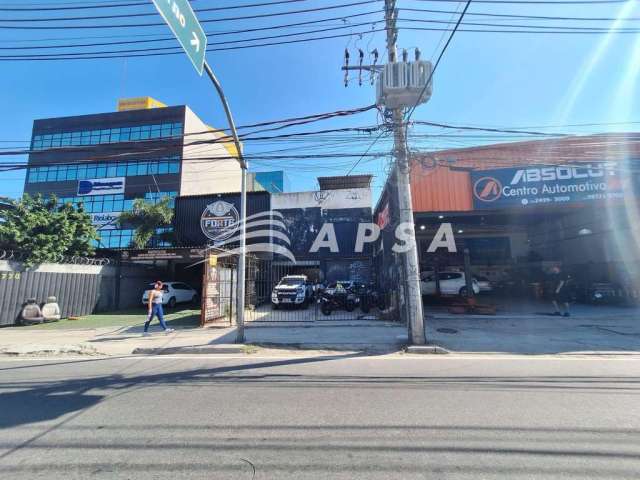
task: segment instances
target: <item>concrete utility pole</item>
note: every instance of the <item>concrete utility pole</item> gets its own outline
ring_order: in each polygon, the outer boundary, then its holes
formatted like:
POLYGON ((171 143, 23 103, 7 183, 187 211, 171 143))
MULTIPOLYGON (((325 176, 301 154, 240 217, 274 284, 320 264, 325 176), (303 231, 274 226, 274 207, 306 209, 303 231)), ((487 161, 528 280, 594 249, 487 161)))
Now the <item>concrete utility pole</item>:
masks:
MULTIPOLYGON (((410 168, 408 160, 406 140, 403 125, 403 108, 393 108, 392 113, 394 128, 394 149, 396 161, 396 174, 398 202, 401 223, 412 225, 413 246, 410 250, 402 254, 405 277, 404 290, 404 296, 405 304, 401 310, 404 314, 409 331, 409 340, 412 345, 425 345, 426 341, 420 285, 420 277, 415 230, 410 185, 410 168)), ((397 11, 395 7, 396 0, 385 0, 385 14, 387 49, 390 63, 397 62, 396 42, 397 38, 397 11)))

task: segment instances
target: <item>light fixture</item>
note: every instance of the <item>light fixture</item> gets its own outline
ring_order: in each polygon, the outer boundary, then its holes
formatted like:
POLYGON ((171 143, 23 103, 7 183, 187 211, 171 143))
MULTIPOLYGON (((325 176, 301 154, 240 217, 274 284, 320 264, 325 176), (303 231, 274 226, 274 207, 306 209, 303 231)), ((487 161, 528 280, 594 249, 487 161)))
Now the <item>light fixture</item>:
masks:
POLYGON ((465 232, 461 229, 460 228, 457 232, 457 233, 461 234, 465 232))
POLYGON ((440 215, 439 214, 438 219, 444 219, 444 215, 440 215))
POLYGON ((591 230, 587 228, 583 228, 578 231, 578 235, 582 236, 589 235, 593 233, 592 230, 591 230))
POLYGON ((424 225, 420 225, 420 230, 425 230, 426 228, 426 226, 424 225))

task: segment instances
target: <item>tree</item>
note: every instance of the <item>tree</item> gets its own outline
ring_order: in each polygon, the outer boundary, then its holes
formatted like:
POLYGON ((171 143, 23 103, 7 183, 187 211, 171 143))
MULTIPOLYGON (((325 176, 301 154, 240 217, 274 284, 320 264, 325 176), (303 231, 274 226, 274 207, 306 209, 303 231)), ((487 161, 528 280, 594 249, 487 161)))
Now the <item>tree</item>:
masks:
MULTIPOLYGON (((120 227, 133 227, 135 231, 132 242, 135 247, 141 249, 145 248, 155 234, 156 230, 159 228, 170 226, 173 218, 173 210, 170 205, 171 198, 167 196, 156 203, 148 202, 143 199, 136 199, 133 203, 133 207, 131 212, 123 212, 120 216, 118 222, 120 227)), ((172 239, 172 233, 167 232, 159 235, 162 241, 169 241, 172 239)))
POLYGON ((29 266, 49 261, 57 261, 64 256, 89 256, 94 254, 92 242, 98 238, 97 233, 91 222, 90 216, 83 209, 81 204, 75 207, 71 204, 59 205, 55 196, 46 199, 40 195, 33 197, 25 194, 21 200, 8 200, 9 207, 0 211, 0 249, 19 251, 23 254, 25 263, 29 266))

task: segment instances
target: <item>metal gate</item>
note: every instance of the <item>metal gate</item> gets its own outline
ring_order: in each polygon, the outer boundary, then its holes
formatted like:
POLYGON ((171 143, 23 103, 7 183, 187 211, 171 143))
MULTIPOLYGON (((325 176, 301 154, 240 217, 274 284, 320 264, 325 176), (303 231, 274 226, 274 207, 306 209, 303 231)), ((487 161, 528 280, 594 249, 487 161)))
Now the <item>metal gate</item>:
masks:
MULTIPOLYGON (((322 308, 321 297, 328 289, 355 289, 356 285, 346 285, 324 284, 319 281, 320 275, 319 265, 307 264, 292 264, 261 259, 251 256, 246 257, 245 322, 268 322, 305 323, 327 321, 358 320, 374 320, 380 318, 382 302, 369 300, 363 303, 363 296, 355 293, 349 293, 350 303, 335 301, 330 309, 322 308), (306 277, 306 283, 301 283, 301 276, 306 277)), ((229 326, 235 324, 237 284, 237 257, 220 255, 209 253, 205 261, 202 294, 201 325, 212 325, 229 326)), ((346 295, 346 292, 338 291, 337 296, 346 295)))
POLYGON ((370 308, 360 303, 360 296, 355 294, 350 295, 348 303, 335 302, 330 308, 322 308, 321 297, 328 287, 336 288, 334 284, 324 284, 320 282, 320 265, 299 263, 295 264, 265 260, 253 259, 247 262, 247 294, 245 320, 249 322, 310 322, 373 319, 377 319, 380 312, 375 303, 370 308), (300 284, 300 276, 306 277, 306 284, 300 284))

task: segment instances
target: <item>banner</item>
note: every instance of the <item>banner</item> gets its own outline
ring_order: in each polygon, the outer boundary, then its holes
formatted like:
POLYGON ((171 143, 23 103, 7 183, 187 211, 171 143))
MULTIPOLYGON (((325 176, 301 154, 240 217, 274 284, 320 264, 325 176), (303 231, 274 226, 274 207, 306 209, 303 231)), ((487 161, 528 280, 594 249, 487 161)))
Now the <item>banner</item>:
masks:
POLYGON ((82 196, 91 195, 125 194, 125 177, 115 177, 112 178, 80 180, 78 183, 78 195, 82 196))
POLYGON ((622 179, 616 170, 607 168, 586 166, 562 166, 526 168, 515 168, 497 169, 471 172, 471 181, 474 209, 496 209, 505 207, 547 205, 588 202, 596 200, 621 199, 624 193, 622 179))

